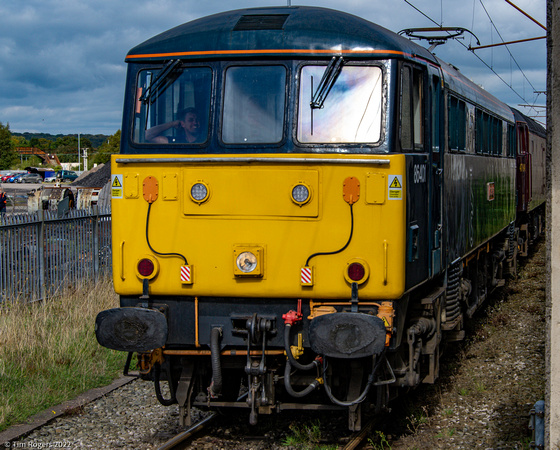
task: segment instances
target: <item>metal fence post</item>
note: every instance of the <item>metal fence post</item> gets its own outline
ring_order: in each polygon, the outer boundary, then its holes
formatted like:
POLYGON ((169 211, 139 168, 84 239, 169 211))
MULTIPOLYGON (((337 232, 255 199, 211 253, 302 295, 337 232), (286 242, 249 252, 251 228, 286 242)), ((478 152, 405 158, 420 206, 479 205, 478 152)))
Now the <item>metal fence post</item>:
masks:
POLYGON ((47 265, 45 259, 45 220, 44 211, 40 209, 38 212, 38 231, 37 235, 38 239, 38 257, 39 271, 38 269, 41 296, 41 300, 45 300, 47 296, 46 285, 46 267, 47 265))
POLYGON ((99 255, 100 251, 99 220, 99 213, 98 206, 94 204, 93 209, 93 251, 94 275, 96 282, 99 276, 99 255))

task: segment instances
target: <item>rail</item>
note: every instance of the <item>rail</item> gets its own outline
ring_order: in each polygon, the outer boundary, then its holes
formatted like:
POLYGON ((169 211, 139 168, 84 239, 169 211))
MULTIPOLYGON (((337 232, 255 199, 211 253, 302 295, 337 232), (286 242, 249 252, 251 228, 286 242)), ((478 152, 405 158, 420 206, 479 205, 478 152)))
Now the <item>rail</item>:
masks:
POLYGON ((20 301, 29 302, 47 299, 66 288, 78 285, 85 280, 94 280, 111 272, 111 217, 108 211, 99 211, 96 207, 86 210, 68 210, 61 218, 56 211, 40 211, 33 213, 0 215, 0 303, 20 301))

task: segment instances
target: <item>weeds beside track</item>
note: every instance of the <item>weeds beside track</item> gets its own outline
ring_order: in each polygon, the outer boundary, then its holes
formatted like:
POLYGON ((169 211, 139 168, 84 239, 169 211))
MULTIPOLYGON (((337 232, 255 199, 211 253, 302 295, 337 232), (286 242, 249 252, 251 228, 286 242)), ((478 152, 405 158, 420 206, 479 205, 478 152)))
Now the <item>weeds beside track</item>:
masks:
POLYGON ((72 398, 89 389, 108 384, 122 372, 126 355, 121 352, 111 351, 98 345, 94 330, 95 318, 98 312, 118 305, 118 299, 109 280, 104 280, 94 284, 84 284, 47 301, 30 303, 18 302, 4 304, 0 314, 0 431, 46 408, 72 398))

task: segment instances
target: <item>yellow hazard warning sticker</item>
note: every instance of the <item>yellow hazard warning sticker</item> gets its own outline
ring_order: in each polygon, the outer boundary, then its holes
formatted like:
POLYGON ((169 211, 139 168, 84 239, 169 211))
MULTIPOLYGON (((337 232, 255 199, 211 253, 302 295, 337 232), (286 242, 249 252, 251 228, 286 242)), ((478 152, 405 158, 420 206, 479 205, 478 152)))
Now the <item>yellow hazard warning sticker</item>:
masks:
POLYGON ((403 200, 403 192, 402 194, 403 188, 402 175, 388 175, 388 200, 403 200))
POLYGON ((389 187, 395 189, 402 189, 402 184, 400 180, 399 181, 399 176, 393 176, 393 180, 390 185, 389 187))
POLYGON ((121 174, 113 174, 111 177, 111 197, 114 198, 123 198, 123 175, 121 174))

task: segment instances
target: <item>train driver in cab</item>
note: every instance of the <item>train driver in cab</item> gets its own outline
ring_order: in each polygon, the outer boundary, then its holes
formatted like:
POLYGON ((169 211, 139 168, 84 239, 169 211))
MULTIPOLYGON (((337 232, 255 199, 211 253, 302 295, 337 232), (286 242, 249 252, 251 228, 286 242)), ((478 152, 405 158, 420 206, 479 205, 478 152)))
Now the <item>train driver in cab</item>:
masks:
POLYGON ((161 124, 152 127, 146 131, 145 136, 147 142, 154 143, 158 143, 162 144, 171 143, 198 143, 203 142, 205 137, 202 132, 201 124, 197 112, 194 108, 190 107, 179 112, 177 116, 179 119, 174 121, 161 124), (175 136, 166 136, 162 134, 170 128, 176 128, 178 131, 175 136))

